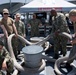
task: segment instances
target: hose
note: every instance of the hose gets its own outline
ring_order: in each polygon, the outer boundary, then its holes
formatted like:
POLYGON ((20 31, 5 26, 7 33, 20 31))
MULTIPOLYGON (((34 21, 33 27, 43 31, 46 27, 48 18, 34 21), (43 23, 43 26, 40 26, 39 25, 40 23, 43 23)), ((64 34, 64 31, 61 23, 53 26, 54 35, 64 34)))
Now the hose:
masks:
MULTIPOLYGON (((56 60, 54 67, 54 69, 57 74, 58 75, 66 75, 62 73, 61 73, 59 69, 61 63, 64 63, 62 62, 67 61, 68 63, 68 61, 76 58, 76 54, 73 56, 71 56, 71 52, 72 53, 71 51, 68 57, 62 57, 56 60)), ((69 34, 65 32, 64 32, 59 35, 61 35, 66 37, 71 40, 72 40, 72 36, 69 34)), ((73 50, 76 49, 76 47, 74 45, 72 48, 73 50)))
MULTIPOLYGON (((11 43, 12 38, 16 35, 15 34, 11 34, 8 38, 7 42, 8 44, 8 49, 12 59, 13 59, 14 63, 14 67, 18 70, 25 73, 25 69, 18 63, 14 54, 13 49, 11 43)), ((18 39, 23 40, 21 41, 30 45, 34 44, 36 43, 32 43, 30 42, 24 38, 22 36, 18 35, 18 39)), ((39 68, 39 71, 43 69, 45 66, 45 61, 43 61, 43 65, 39 68)), ((17 72, 17 71, 16 70, 16 72, 17 72)))

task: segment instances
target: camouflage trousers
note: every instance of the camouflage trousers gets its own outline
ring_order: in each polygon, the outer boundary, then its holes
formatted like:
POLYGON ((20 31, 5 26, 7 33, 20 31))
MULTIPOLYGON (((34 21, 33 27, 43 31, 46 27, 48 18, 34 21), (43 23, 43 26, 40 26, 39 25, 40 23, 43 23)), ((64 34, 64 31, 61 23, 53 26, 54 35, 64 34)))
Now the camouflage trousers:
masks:
MULTIPOLYGON (((13 72, 14 67, 13 64, 14 66, 13 61, 11 58, 6 62, 7 66, 7 69, 5 71, 1 70, 0 70, 0 75, 6 75, 8 72, 9 74, 13 72)), ((0 69, 1 69, 1 65, 0 64, 0 69)))
MULTIPOLYGON (((19 52, 18 46, 20 48, 22 46, 19 46, 19 43, 17 38, 15 37, 13 37, 11 41, 12 43, 13 51, 16 58, 17 56, 19 52)), ((8 39, 4 38, 4 44, 7 50, 9 51, 8 48, 7 40, 8 39)))
POLYGON ((20 52, 25 45, 25 43, 24 43, 20 40, 19 39, 14 37, 12 40, 12 44, 14 53, 17 58, 18 53, 19 55, 20 53, 20 52))
POLYGON ((11 58, 6 62, 7 66, 7 70, 5 70, 9 73, 12 73, 13 72, 14 64, 12 59, 11 58))
POLYGON ((36 32, 32 31, 31 32, 31 37, 39 37, 40 36, 39 31, 34 31, 36 32))
POLYGON ((65 56, 67 51, 67 49, 66 48, 68 39, 66 37, 60 36, 55 36, 54 39, 54 53, 57 54, 58 54, 59 51, 62 51, 63 56, 65 56))

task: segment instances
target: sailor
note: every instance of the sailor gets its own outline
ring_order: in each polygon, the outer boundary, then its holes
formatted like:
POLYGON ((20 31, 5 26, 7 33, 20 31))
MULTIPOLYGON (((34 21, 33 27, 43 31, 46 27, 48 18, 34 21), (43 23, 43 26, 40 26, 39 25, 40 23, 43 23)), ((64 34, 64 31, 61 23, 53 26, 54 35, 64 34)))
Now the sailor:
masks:
MULTIPOLYGON (((24 23, 20 20, 21 14, 20 13, 16 13, 14 22, 17 30, 18 34, 25 38, 26 36, 25 27, 24 23)), ((18 54, 20 54, 20 52, 25 45, 20 39, 16 39, 15 43, 16 41, 15 45, 17 46, 18 54)), ((15 49, 16 51, 16 48, 15 49)))
POLYGON ((33 20, 32 18, 28 23, 29 26, 30 24, 31 28, 31 37, 36 37, 40 36, 39 31, 39 25, 42 25, 40 20, 38 19, 37 18, 36 14, 34 12, 33 16, 33 20))
POLYGON ((72 9, 72 10, 70 10, 70 12, 69 12, 69 17, 70 19, 73 22, 73 26, 74 26, 74 34, 73 34, 73 37, 74 39, 71 41, 71 43, 73 45, 73 48, 71 50, 70 54, 69 54, 69 60, 67 61, 66 66, 70 66, 70 64, 74 61, 75 58, 72 58, 74 56, 76 55, 76 9, 72 9), (71 58, 72 58, 72 59, 71 58))
POLYGON ((4 75, 3 74, 1 70, 5 70, 7 74, 8 75, 10 75, 11 72, 12 74, 13 70, 13 61, 10 56, 7 50, 4 45, 4 44, 0 39, 0 75, 4 75))
POLYGON ((14 33, 15 33, 17 38, 18 34, 15 26, 14 23, 13 19, 9 17, 9 10, 5 8, 3 10, 3 18, 1 20, 0 25, 3 30, 5 37, 5 45, 8 51, 7 41, 8 37, 8 36, 14 33))
POLYGON ((59 53, 58 55, 60 48, 63 55, 64 56, 65 56, 67 51, 66 47, 68 39, 67 38, 60 35, 59 34, 59 33, 64 32, 65 32, 69 33, 70 31, 68 26, 66 22, 64 14, 60 13, 56 13, 58 12, 54 9, 51 10, 52 20, 52 29, 51 33, 54 33, 54 37, 53 35, 54 41, 54 57, 56 60, 59 56, 59 53))

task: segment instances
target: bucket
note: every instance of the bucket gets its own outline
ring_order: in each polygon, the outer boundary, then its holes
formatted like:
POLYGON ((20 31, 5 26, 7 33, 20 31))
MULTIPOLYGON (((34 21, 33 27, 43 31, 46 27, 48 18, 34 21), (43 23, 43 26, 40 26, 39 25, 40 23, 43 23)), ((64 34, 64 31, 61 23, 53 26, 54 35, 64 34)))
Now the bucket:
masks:
POLYGON ((41 66, 42 62, 42 57, 43 47, 36 45, 30 45, 32 46, 27 46, 22 49, 22 50, 24 54, 25 66, 32 68, 35 68, 41 66))

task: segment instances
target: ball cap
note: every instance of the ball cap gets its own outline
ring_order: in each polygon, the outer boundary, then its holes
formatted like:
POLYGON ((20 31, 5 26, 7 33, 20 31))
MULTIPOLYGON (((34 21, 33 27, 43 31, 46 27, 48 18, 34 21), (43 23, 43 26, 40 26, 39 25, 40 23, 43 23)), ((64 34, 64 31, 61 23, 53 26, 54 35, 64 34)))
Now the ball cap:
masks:
POLYGON ((3 13, 8 13, 9 15, 9 13, 8 9, 4 8, 6 9, 3 9, 3 13))
POLYGON ((21 14, 20 13, 16 13, 15 17, 16 16, 17 17, 21 17, 21 14))

